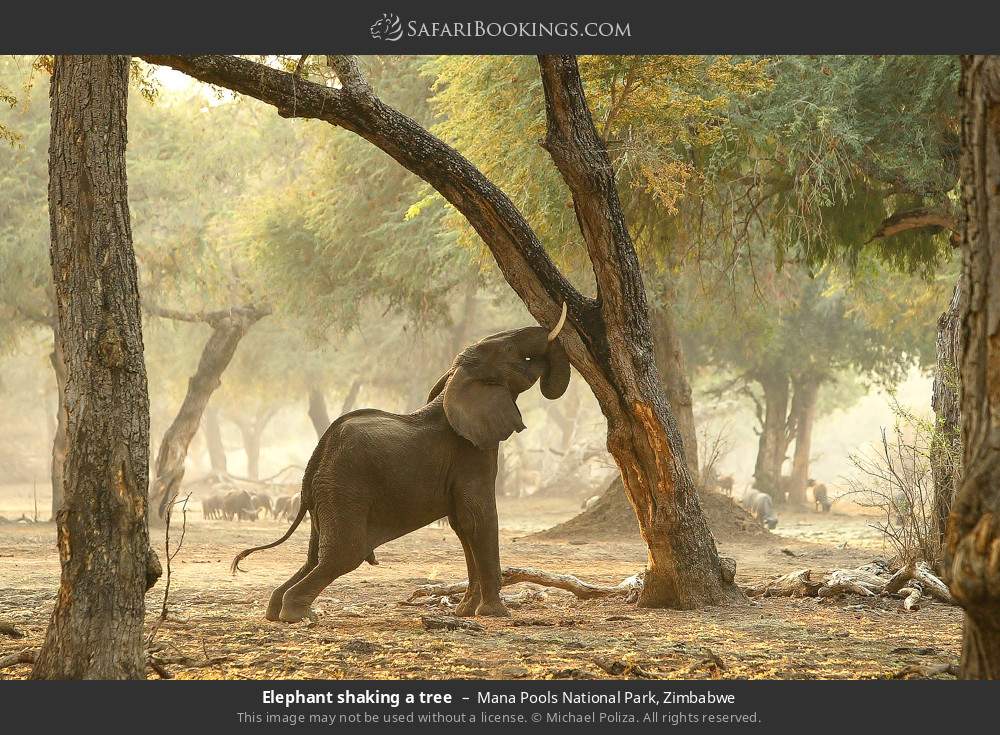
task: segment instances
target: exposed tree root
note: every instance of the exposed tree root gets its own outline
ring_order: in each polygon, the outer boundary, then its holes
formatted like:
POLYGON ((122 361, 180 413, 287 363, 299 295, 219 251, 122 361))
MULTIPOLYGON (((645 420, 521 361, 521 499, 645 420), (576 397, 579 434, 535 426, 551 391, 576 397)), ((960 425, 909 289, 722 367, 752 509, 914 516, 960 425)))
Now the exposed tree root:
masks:
MULTIPOLYGON (((501 570, 501 587, 521 583, 529 583, 566 590, 581 599, 591 599, 616 595, 623 595, 629 600, 634 600, 643 587, 643 573, 630 576, 617 585, 599 585, 586 582, 573 575, 552 573, 532 568, 506 567, 501 570)), ((468 579, 455 583, 443 583, 423 585, 416 588, 406 602, 413 603, 420 598, 432 598, 423 602, 429 602, 435 598, 447 597, 464 593, 469 585, 468 579)))

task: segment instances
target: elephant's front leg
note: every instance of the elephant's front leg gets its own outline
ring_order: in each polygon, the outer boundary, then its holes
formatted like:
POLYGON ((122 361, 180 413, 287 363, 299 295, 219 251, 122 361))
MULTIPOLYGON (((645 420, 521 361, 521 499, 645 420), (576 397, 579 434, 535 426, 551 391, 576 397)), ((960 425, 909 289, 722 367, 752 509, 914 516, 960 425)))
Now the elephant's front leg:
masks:
POLYGON ((470 495, 464 509, 459 509, 459 517, 464 512, 470 515, 471 524, 462 523, 465 528, 471 528, 471 547, 478 572, 481 600, 475 610, 475 615, 494 616, 509 616, 510 614, 500 597, 500 572, 498 526, 495 497, 492 486, 484 493, 470 495))
POLYGON ((463 531, 458 530, 460 527, 457 519, 453 518, 451 525, 455 529, 462 545, 467 567, 467 574, 469 582, 467 589, 455 612, 459 616, 473 616, 482 599, 479 580, 479 575, 468 534, 463 531))

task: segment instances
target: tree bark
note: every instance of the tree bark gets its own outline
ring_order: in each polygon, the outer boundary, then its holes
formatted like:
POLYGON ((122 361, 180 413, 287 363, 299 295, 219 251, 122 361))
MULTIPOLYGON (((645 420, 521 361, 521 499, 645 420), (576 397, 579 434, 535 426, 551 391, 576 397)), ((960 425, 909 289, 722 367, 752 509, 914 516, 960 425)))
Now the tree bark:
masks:
POLYGON ((959 396, 958 364, 960 351, 959 341, 963 291, 961 278, 955 288, 949 307, 939 318, 936 345, 937 354, 932 393, 932 405, 935 415, 935 423, 930 456, 934 489, 932 524, 940 549, 944 548, 948 516, 961 480, 961 408, 959 396))
POLYGON ((761 430, 755 467, 755 486, 762 492, 769 494, 775 503, 783 503, 785 499, 781 485, 781 474, 789 442, 788 437, 788 413, 790 394, 789 378, 786 374, 766 372, 755 377, 761 386, 764 394, 764 402, 761 420, 761 430))
POLYGON ((212 472, 219 475, 228 474, 227 455, 222 437, 218 410, 209 405, 205 410, 203 421, 203 426, 212 472))
POLYGON ((64 480, 65 501, 56 518, 62 580, 51 620, 32 672, 33 679, 144 679, 145 663, 142 634, 145 594, 160 572, 149 544, 146 516, 149 431, 149 409, 136 268, 129 221, 125 160, 129 56, 84 56, 56 56, 51 83, 51 133, 49 163, 51 252, 58 322, 57 338, 66 366, 65 394, 67 450, 64 480))
POLYGON ((700 481, 696 427, 693 414, 693 395, 688 379, 682 345, 670 309, 672 308, 668 305, 652 311, 651 316, 654 348, 656 352, 656 363, 663 380, 665 396, 677 422, 683 446, 683 452, 690 473, 696 482, 700 481))
POLYGON ((51 473, 52 496, 51 503, 51 520, 55 521, 64 501, 64 469, 67 452, 66 419, 66 410, 64 398, 66 382, 66 367, 57 333, 57 326, 53 324, 54 347, 50 359, 56 379, 57 389, 56 423, 52 446, 51 473))
POLYGON ((314 427, 318 438, 322 437, 331 423, 324 394, 322 388, 316 384, 311 384, 308 390, 308 415, 314 427))
POLYGON ((238 416, 230 416, 239 429, 242 437, 247 464, 247 477, 252 480, 258 480, 261 445, 261 438, 267 425, 276 412, 273 407, 260 408, 251 420, 238 416))
POLYGON ((795 435, 795 446, 792 461, 792 468, 790 482, 788 489, 790 503, 801 505, 805 503, 809 473, 812 433, 816 412, 820 381, 810 375, 795 381, 792 403, 792 411, 794 415, 795 435))
POLYGON ((339 77, 340 87, 320 85, 242 58, 227 56, 150 56, 146 60, 171 66, 199 79, 269 102, 284 116, 322 119, 364 137, 435 188, 468 220, 492 253, 504 277, 539 323, 554 325, 565 302, 570 316, 560 338, 573 364, 592 389, 608 422, 608 447, 617 462, 649 552, 646 580, 639 603, 646 606, 688 608, 746 600, 720 561, 683 454, 679 429, 666 401, 654 357, 647 304, 638 259, 624 220, 606 147, 598 135, 585 100, 575 56, 539 57, 548 129, 543 143, 573 196, 574 207, 594 272, 599 297, 590 298, 577 291, 551 260, 532 229, 507 196, 465 158, 405 116, 382 102, 373 92, 352 57, 327 57, 339 77))
MULTIPOLYGON (((189 380, 187 392, 179 410, 160 443, 155 469, 155 477, 151 494, 151 506, 155 504, 158 518, 164 520, 168 507, 177 496, 185 473, 185 462, 189 445, 200 425, 202 417, 211 395, 221 384, 221 376, 230 363, 241 340, 248 329, 267 313, 250 307, 205 315, 204 319, 212 328, 212 332, 204 347, 195 373, 189 380)), ((155 307, 148 307, 154 313, 170 313, 155 307)))
POLYGON ((964 297, 961 310, 960 369, 963 463, 963 478, 948 519, 945 565, 952 596, 966 611, 960 676, 970 679, 1000 679, 1000 56, 967 56, 962 59, 961 175, 964 215, 962 239, 964 297))

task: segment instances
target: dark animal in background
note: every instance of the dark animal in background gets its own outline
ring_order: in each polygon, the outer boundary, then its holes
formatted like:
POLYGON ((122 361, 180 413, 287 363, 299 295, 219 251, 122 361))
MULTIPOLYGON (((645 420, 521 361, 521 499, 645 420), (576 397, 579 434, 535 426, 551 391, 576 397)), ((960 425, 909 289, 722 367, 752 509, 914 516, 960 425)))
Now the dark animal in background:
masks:
POLYGON ((752 488, 748 488, 745 493, 742 502, 743 505, 758 522, 770 529, 774 529, 778 523, 778 518, 773 508, 773 502, 770 496, 757 490, 752 488))
POLYGON ((251 494, 251 501, 258 514, 262 511, 265 518, 273 514, 271 498, 267 495, 262 493, 251 494))
POLYGON ((222 512, 225 520, 257 520, 257 510, 254 506, 250 493, 242 490, 233 490, 225 495, 222 502, 222 512))
POLYGON ((222 497, 218 495, 211 495, 202 500, 203 519, 218 519, 222 517, 222 497))
POLYGON ((818 483, 811 477, 806 485, 812 489, 814 503, 817 511, 821 511, 825 513, 830 511, 832 502, 829 498, 827 487, 823 483, 818 483))
POLYGON ((308 511, 312 522, 308 556, 301 569, 272 593, 265 616, 268 620, 299 621, 307 614, 311 603, 334 579, 355 569, 365 560, 374 563, 374 548, 447 516, 463 547, 470 584, 455 613, 459 615, 510 615, 500 598, 500 571, 495 486, 499 443, 524 428, 516 397, 540 381, 542 395, 552 400, 563 395, 571 378, 569 360, 557 337, 567 317, 565 304, 558 324, 550 331, 536 325, 492 335, 462 351, 428 394, 428 404, 411 414, 399 415, 373 409, 356 410, 338 418, 324 434, 309 461, 303 479, 300 508, 287 534, 273 543, 241 551, 233 561, 233 571, 247 554, 281 544, 290 537, 308 511))
POLYGON ((728 496, 732 496, 732 493, 734 485, 734 479, 732 475, 729 475, 718 478, 717 483, 717 487, 720 492, 728 496))

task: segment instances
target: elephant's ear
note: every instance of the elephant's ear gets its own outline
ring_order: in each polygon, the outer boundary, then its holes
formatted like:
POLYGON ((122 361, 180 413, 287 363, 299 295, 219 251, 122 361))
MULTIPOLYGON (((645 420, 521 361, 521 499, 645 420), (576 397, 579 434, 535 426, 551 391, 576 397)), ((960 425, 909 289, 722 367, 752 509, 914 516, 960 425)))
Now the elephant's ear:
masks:
POLYGON ((466 369, 458 368, 452 375, 444 390, 444 408, 446 416, 453 429, 460 435, 481 449, 487 449, 508 438, 513 433, 525 429, 521 415, 510 392, 504 385, 485 382, 471 377, 466 369))
POLYGON ((428 394, 427 403, 431 402, 441 393, 454 370, 450 370, 443 375, 442 375, 432 388, 428 394))

